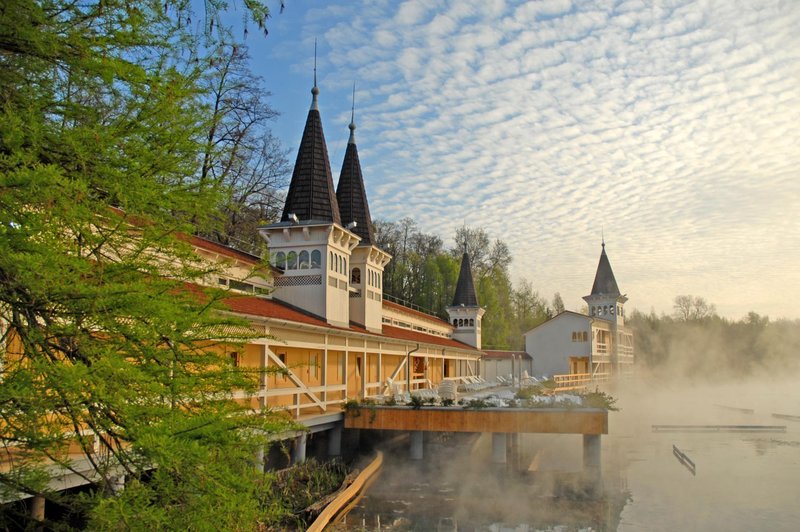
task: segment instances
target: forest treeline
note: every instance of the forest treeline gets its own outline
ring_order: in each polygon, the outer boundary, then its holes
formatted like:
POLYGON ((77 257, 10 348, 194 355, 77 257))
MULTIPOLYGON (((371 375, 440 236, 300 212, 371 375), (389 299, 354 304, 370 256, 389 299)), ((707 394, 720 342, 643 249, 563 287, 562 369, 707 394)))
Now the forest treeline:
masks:
POLYGON ((718 316, 712 305, 706 303, 702 297, 682 295, 675 298, 674 312, 670 315, 633 311, 628 315, 626 324, 634 330, 637 365, 660 377, 707 380, 773 375, 786 375, 800 370, 800 320, 779 319, 774 321, 753 311, 738 321, 718 316))
POLYGON ((460 227, 453 237, 455 246, 447 247, 440 236, 422 233, 412 218, 405 218, 396 222, 381 220, 375 220, 376 244, 393 256, 384 273, 384 293, 389 296, 447 320, 446 307, 452 304, 464 250, 469 254, 475 287, 480 305, 486 309, 482 326, 482 348, 487 349, 524 349, 524 333, 565 308, 558 292, 549 304, 526 279, 513 284, 508 271, 513 258, 507 245, 499 239, 492 240, 483 228, 460 227))

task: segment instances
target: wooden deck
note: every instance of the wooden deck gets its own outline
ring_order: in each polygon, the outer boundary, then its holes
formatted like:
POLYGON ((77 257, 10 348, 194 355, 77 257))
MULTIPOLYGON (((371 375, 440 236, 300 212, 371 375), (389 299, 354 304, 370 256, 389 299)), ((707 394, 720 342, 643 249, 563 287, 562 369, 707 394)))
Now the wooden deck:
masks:
POLYGON ((471 410, 461 408, 435 407, 424 407, 416 410, 409 407, 387 407, 370 405, 345 412, 344 428, 385 430, 461 432, 584 434, 589 435, 608 434, 608 411, 601 409, 528 409, 490 408, 471 410))

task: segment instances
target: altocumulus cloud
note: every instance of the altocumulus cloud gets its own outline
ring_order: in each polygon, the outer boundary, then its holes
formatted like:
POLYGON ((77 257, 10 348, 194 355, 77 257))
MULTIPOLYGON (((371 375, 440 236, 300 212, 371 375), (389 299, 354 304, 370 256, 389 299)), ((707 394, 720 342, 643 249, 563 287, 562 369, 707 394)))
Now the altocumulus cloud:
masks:
MULTIPOLYGON (((328 2, 307 12, 303 30, 291 46, 306 50, 316 35, 321 39, 324 103, 331 110, 330 93, 344 95, 353 79, 358 80, 358 142, 373 215, 394 220, 410 215, 427 231, 449 239, 460 224, 480 226, 509 244, 515 257, 512 273, 529 279, 546 297, 559 290, 569 308, 578 309, 593 280, 602 229, 618 281, 636 308, 669 312, 675 294, 698 294, 715 303, 722 314, 737 319, 751 309, 777 317, 800 318, 795 303, 800 297, 800 152, 800 3, 783 1, 709 2, 569 1, 520 2, 456 0, 392 2, 328 2)), ((349 121, 343 104, 324 118, 329 136, 333 124, 349 121)))

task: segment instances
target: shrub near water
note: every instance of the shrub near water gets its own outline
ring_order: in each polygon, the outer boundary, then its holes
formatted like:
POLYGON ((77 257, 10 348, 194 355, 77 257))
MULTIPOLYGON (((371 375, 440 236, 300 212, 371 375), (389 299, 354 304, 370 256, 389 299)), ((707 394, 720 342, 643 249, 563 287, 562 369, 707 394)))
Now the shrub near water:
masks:
POLYGON ((327 495, 336 491, 342 484, 347 473, 345 464, 337 460, 321 463, 311 459, 304 463, 278 472, 267 477, 261 492, 263 507, 267 510, 264 524, 267 530, 305 529, 310 523, 305 522, 305 510, 310 506, 327 495))

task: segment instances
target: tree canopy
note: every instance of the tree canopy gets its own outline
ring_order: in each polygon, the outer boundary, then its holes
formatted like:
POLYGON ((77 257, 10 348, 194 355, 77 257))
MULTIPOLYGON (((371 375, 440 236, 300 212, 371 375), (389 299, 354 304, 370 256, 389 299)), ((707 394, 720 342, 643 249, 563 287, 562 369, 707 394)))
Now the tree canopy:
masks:
MULTIPOLYGON (((0 322, 3 332, 0 422, 4 456, 15 466, 0 474, 0 495, 39 494, 56 501, 60 495, 49 488, 43 468, 48 462, 71 468, 64 454, 70 443, 81 446, 92 467, 87 476, 97 488, 92 494, 61 502, 85 510, 92 528, 186 529, 201 521, 222 529, 250 528, 266 514, 259 503, 253 457, 264 432, 287 426, 284 420, 244 409, 231 399, 231 390, 252 390, 255 376, 235 369, 223 354, 228 345, 253 336, 249 328, 219 312, 222 294, 196 287, 217 266, 199 261, 182 235, 220 230, 220 213, 243 178, 205 172, 204 158, 215 118, 202 91, 217 73, 192 27, 187 2, 127 2, 112 0, 93 3, 9 0, 0 7, 0 322), (107 498, 121 473, 128 477, 126 489, 117 497, 107 498)), ((205 1, 205 40, 224 2, 205 1)), ((259 2, 247 2, 252 19, 261 28, 269 11, 259 2)), ((234 158, 230 151, 218 150, 210 170, 234 158)), ((260 149, 253 139, 248 149, 260 149)))
POLYGON ((523 280, 514 288, 509 271, 512 258, 509 248, 502 240, 491 241, 489 234, 482 228, 461 227, 454 234, 455 245, 448 250, 439 236, 423 234, 412 219, 405 218, 397 222, 375 220, 376 244, 394 257, 384 272, 384 292, 408 304, 415 305, 432 314, 447 320, 446 307, 452 304, 459 273, 461 257, 465 249, 470 256, 473 276, 479 304, 487 310, 482 324, 482 347, 488 349, 521 349, 524 345, 523 334, 555 313, 533 288, 530 282, 523 280))

